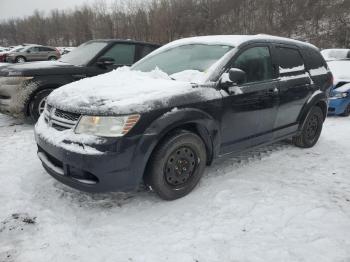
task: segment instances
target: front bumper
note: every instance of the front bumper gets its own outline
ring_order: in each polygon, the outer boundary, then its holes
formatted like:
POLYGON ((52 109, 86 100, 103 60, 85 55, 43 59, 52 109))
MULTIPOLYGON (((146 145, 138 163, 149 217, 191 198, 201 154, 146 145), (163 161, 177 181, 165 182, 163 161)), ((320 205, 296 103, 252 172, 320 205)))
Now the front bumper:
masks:
POLYGON ((23 80, 18 80, 21 78, 11 77, 0 77, 0 113, 11 115, 17 117, 24 118, 26 115, 26 104, 31 94, 31 93, 38 87, 34 84, 29 85, 27 81, 23 80))
MULTIPOLYGON (((104 139, 104 143, 88 144, 90 145, 68 141, 64 141, 59 145, 55 145, 50 137, 42 133, 38 132, 36 126, 35 136, 38 147, 38 155, 46 171, 53 177, 59 181, 69 186, 79 190, 96 193, 99 192, 125 192, 137 189, 141 182, 142 174, 139 174, 143 164, 141 161, 136 161, 137 147, 141 137, 121 138, 112 138, 104 139), (84 153, 85 148, 90 148, 90 152, 84 153)), ((42 124, 40 119, 37 125, 42 124)))
POLYGON ((329 103, 328 114, 331 115, 339 115, 344 113, 346 109, 350 102, 350 98, 346 97, 347 98, 329 99, 329 103))

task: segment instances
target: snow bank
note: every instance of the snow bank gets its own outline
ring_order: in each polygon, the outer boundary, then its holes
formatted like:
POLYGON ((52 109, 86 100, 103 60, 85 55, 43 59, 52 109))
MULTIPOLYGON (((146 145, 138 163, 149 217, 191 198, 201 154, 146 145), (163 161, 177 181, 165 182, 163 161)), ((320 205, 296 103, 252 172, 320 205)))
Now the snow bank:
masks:
POLYGON ((14 119, 0 114, 0 186, 0 261, 51 262, 108 262, 112 261, 153 262, 161 261, 174 262, 225 262, 234 261, 257 262, 267 261, 306 262, 344 262, 350 259, 350 178, 349 174, 350 122, 348 118, 327 118, 319 143, 314 148, 300 149, 286 144, 273 145, 246 153, 238 157, 225 159, 208 168, 200 183, 190 195, 172 202, 161 201, 155 194, 144 190, 133 194, 89 194, 75 190, 61 184, 46 173, 36 155, 37 148, 33 138, 32 125, 13 125, 14 119))
MULTIPOLYGON (((146 112, 160 106, 163 107, 171 106, 170 101, 174 101, 177 96, 189 95, 196 95, 198 100, 205 99, 213 99, 221 97, 220 92, 214 89, 201 87, 193 88, 192 82, 204 79, 203 73, 191 71, 176 74, 172 77, 179 79, 176 81, 158 69, 148 73, 130 70, 127 66, 108 73, 91 78, 81 80, 62 87, 56 90, 49 96, 48 101, 49 104, 62 110, 76 112, 87 112, 107 114, 120 114, 139 113, 146 112)), ((182 103, 186 101, 177 101, 177 106, 182 103)))

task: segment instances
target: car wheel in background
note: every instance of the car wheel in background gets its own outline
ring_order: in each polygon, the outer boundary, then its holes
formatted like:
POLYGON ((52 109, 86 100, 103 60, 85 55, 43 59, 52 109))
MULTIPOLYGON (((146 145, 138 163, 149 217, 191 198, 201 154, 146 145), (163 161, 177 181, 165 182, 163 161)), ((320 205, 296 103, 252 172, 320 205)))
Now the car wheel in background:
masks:
POLYGON ((198 183, 205 169, 207 160, 205 144, 200 137, 193 133, 185 130, 179 130, 166 137, 157 147, 150 160, 145 177, 145 181, 162 199, 169 200, 174 200, 184 196, 191 192, 198 183))
POLYGON ((29 113, 32 120, 36 122, 40 116, 43 112, 45 108, 47 96, 54 90, 52 89, 46 89, 41 91, 40 91, 34 96, 29 105, 29 113))
POLYGON ((314 146, 317 142, 321 134, 322 129, 323 125, 324 119, 323 113, 320 107, 316 106, 314 106, 310 111, 303 124, 303 127, 301 131, 301 134, 293 138, 293 143, 297 146, 303 148, 309 148, 314 146))
POLYGON ((53 56, 52 56, 47 59, 50 61, 56 61, 57 59, 57 57, 53 56))
POLYGON ((350 103, 345 110, 343 114, 340 115, 346 117, 350 115, 350 103))
POLYGON ((17 56, 19 57, 16 57, 15 62, 18 63, 22 63, 26 62, 26 61, 25 57, 21 56, 17 56))

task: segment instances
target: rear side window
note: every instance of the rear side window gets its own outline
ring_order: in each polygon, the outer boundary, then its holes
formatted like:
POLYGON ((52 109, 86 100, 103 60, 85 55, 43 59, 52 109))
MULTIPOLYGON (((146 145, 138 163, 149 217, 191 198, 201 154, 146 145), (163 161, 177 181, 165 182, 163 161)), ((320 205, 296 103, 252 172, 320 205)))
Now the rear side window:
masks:
POLYGON ((140 46, 141 51, 140 52, 140 58, 143 58, 144 57, 155 50, 157 48, 150 46, 140 46))
POLYGON ((272 62, 270 52, 268 47, 253 47, 242 52, 235 61, 233 65, 234 68, 238 68, 242 70, 246 73, 246 82, 248 83, 269 80, 273 78, 273 73, 272 62))
POLYGON ((319 51, 309 48, 302 51, 303 55, 304 56, 307 69, 311 70, 314 69, 326 68, 328 67, 323 57, 319 51))
POLYGON ((39 52, 39 47, 32 47, 28 49, 30 52, 39 52))
POLYGON ((54 49, 47 47, 39 47, 39 50, 43 52, 45 52, 43 51, 47 52, 50 51, 48 52, 56 51, 54 49))
POLYGON ((120 65, 130 65, 134 63, 136 46, 133 44, 116 44, 106 52, 102 57, 107 57, 112 58, 115 60, 115 64, 120 65))
POLYGON ((287 75, 298 73, 305 71, 305 66, 304 61, 300 53, 297 49, 281 47, 277 47, 276 49, 277 53, 277 62, 279 70, 280 75, 289 74, 287 75))

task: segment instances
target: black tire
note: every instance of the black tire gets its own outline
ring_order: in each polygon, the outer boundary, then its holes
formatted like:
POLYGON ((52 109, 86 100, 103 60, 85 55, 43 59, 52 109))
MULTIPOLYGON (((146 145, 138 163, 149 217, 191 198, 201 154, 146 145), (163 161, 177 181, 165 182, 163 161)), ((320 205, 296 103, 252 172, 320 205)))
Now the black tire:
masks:
POLYGON ((15 58, 15 62, 17 63, 21 63, 26 62, 26 58, 22 56, 19 56, 15 58))
POLYGON ((57 57, 53 56, 51 56, 47 59, 50 61, 56 61, 57 59, 57 57))
POLYGON ((314 146, 317 142, 321 134, 324 120, 324 116, 322 111, 320 107, 316 106, 315 105, 310 111, 303 124, 303 127, 301 131, 301 134, 293 138, 293 142, 297 147, 306 148, 310 148, 314 146))
POLYGON ((165 138, 157 147, 151 158, 146 172, 145 179, 146 184, 152 188, 159 196, 161 198, 165 200, 174 200, 182 197, 191 192, 198 183, 204 172, 206 165, 207 157, 205 144, 200 137, 193 133, 185 130, 178 130, 165 138))
POLYGON ((350 103, 345 110, 345 112, 341 114, 340 115, 340 116, 347 117, 350 115, 350 103))
POLYGON ((54 90, 52 89, 44 89, 46 90, 39 91, 33 98, 29 104, 29 113, 32 120, 36 122, 40 116, 43 110, 43 108, 45 105, 47 96, 54 90))

